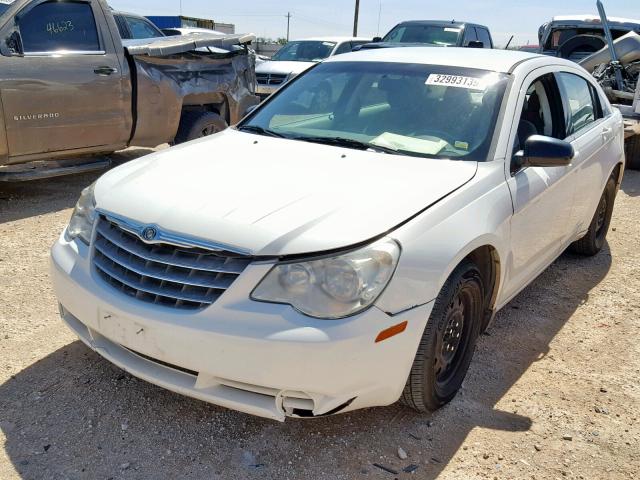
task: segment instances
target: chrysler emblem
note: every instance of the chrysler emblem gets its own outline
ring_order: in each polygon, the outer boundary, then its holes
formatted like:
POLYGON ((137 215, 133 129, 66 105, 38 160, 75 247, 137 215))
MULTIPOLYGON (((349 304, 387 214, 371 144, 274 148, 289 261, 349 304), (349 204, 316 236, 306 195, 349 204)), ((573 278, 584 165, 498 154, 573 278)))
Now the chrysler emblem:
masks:
POLYGON ((147 227, 143 230, 142 235, 143 239, 147 241, 151 241, 156 237, 157 233, 156 229, 153 227, 147 227))

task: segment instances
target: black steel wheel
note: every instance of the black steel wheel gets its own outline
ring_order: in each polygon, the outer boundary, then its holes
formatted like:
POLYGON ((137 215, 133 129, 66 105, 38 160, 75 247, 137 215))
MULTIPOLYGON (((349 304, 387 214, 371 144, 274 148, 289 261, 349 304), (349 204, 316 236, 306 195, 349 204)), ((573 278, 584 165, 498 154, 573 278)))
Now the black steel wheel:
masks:
POLYGON ((438 296, 419 345, 401 400, 405 404, 421 412, 436 410, 451 400, 460 388, 468 370, 471 361, 482 322, 482 313, 484 309, 484 287, 479 270, 471 261, 464 261, 454 271, 446 282, 438 296))
POLYGON ((617 189, 616 180, 612 175, 609 179, 603 192, 587 232, 584 237, 575 242, 571 246, 571 250, 576 253, 587 256, 593 256, 600 252, 605 243, 611 220, 617 189))

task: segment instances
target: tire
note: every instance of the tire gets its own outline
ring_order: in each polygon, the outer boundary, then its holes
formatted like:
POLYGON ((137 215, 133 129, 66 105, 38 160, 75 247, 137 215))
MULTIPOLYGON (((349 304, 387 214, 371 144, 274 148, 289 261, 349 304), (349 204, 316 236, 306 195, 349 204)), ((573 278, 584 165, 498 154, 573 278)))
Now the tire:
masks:
POLYGON ((608 180, 586 235, 571 245, 571 250, 575 253, 586 256, 593 256, 600 252, 604 245, 611 220, 617 189, 615 177, 611 176, 608 180))
POLYGON ((636 170, 640 170, 640 135, 635 135, 628 138, 625 142, 626 166, 627 169, 636 170))
POLYGON ((182 115, 177 133, 174 140, 174 144, 178 144, 213 134, 221 131, 227 128, 227 124, 224 119, 214 112, 200 111, 185 111, 182 115))
POLYGON ((420 412, 428 412, 435 411, 453 399, 460 388, 468 370, 472 358, 482 322, 482 314, 484 310, 484 288, 479 270, 472 261, 464 261, 454 271, 447 280, 435 301, 434 307, 426 326, 401 398, 402 403, 420 412))

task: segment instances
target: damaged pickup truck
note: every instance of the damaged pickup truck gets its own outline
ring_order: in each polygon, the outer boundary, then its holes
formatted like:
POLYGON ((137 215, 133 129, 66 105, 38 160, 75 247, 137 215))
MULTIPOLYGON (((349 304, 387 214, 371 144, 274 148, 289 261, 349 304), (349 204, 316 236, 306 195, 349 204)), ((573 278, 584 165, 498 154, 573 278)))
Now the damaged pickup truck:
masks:
POLYGON ((199 35, 122 41, 112 12, 104 0, 0 0, 0 181, 30 180, 103 168, 110 162, 104 155, 130 146, 154 147, 167 142, 180 143, 219 131, 238 121, 250 107, 259 102, 255 94, 255 58, 247 47, 255 37, 251 35, 199 35))
POLYGON ((603 4, 600 0, 596 2, 599 16, 579 15, 556 17, 540 27, 539 34, 541 53, 564 58, 574 61, 590 72, 602 87, 612 105, 621 111, 624 121, 624 128, 626 159, 626 168, 640 171, 640 20, 611 17, 607 17, 603 4))

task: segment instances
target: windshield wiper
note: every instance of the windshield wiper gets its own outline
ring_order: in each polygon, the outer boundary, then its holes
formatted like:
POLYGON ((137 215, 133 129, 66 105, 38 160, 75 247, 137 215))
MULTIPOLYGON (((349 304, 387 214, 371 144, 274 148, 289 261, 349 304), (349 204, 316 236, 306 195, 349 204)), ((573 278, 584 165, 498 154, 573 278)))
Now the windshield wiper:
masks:
POLYGON ((357 140, 340 137, 317 137, 297 136, 292 139, 298 140, 329 145, 362 150, 369 150, 369 149, 380 152, 392 154, 409 156, 409 153, 389 147, 380 146, 357 140))
POLYGON ((245 125, 238 127, 238 130, 251 133, 268 136, 280 138, 287 138, 286 136, 272 130, 263 128, 263 127, 252 125, 245 125))

